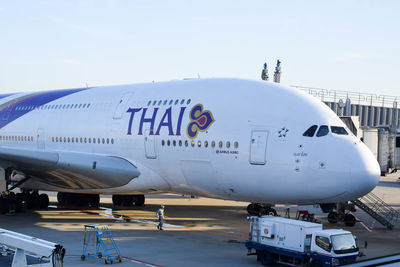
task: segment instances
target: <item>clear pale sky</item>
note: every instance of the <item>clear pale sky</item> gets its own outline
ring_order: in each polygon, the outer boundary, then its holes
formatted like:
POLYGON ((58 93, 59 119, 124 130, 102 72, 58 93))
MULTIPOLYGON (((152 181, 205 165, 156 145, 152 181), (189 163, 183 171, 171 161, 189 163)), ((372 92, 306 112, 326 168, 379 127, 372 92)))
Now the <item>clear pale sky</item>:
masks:
POLYGON ((188 1, 136 1, 132 0, 86 1, 17 1, 0 1, 0 92, 23 91, 80 87, 89 86, 172 80, 193 77, 230 77, 259 79, 263 63, 267 60, 271 77, 278 57, 282 62, 282 79, 282 84, 320 87, 330 89, 359 91, 379 94, 400 95, 400 1, 341 0, 337 1, 224 1, 188 1))

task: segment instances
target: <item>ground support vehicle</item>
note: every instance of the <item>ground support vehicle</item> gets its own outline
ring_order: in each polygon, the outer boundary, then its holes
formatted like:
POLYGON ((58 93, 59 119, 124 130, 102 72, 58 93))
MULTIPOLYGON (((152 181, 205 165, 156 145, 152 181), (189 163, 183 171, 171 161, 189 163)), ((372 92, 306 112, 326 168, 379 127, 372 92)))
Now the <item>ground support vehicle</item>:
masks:
POLYGON ((339 229, 335 229, 323 230, 321 224, 295 220, 271 216, 261 216, 263 217, 252 216, 250 219, 250 228, 249 241, 244 244, 248 250, 248 255, 257 255, 257 260, 260 260, 263 265, 270 265, 275 262, 295 266, 311 266, 316 267, 335 266, 355 262, 357 258, 359 249, 356 244, 355 239, 351 232, 339 229))

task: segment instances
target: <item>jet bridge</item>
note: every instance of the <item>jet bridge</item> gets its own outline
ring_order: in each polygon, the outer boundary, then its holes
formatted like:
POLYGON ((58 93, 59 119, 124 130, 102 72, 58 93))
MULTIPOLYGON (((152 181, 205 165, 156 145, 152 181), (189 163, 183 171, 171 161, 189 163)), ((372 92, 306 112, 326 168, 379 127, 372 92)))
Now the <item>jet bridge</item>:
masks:
POLYGON ((44 240, 34 237, 25 235, 15 232, 0 228, 0 248, 6 251, 15 251, 14 258, 12 263, 12 267, 26 267, 24 266, 46 267, 63 266, 63 260, 65 253, 65 249, 61 245, 44 240), (47 261, 44 263, 27 265, 26 254, 28 254, 32 256, 36 256, 42 260, 47 261))

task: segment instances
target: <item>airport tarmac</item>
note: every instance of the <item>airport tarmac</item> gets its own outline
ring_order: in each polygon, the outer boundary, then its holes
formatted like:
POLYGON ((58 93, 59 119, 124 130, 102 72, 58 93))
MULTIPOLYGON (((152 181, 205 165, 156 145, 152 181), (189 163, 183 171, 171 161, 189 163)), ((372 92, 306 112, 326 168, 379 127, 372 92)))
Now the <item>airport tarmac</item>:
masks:
MULTIPOLYGON (((191 198, 186 196, 166 195, 155 195, 146 197, 146 205, 142 207, 112 209, 111 196, 101 196, 101 209, 87 209, 59 208, 55 206, 56 201, 55 194, 50 195, 51 207, 45 210, 29 211, 11 216, 0 215, 0 227, 47 240, 59 243, 66 248, 65 266, 96 266, 105 262, 100 259, 87 259, 81 262, 84 224, 101 224, 109 226, 116 242, 124 258, 122 263, 113 263, 120 266, 261 266, 254 256, 247 256, 247 251, 244 244, 248 236, 249 224, 246 209, 248 203, 201 198, 191 198), (156 227, 157 221, 155 213, 161 203, 166 206, 166 231, 158 231, 156 227)), ((394 230, 388 230, 374 221, 363 212, 359 210, 353 214, 363 222, 357 223, 355 227, 346 227, 340 223, 334 225, 327 223, 325 218, 319 217, 326 228, 341 228, 352 231, 358 238, 358 243, 365 256, 360 259, 372 258, 385 255, 400 253, 400 221, 394 230), (367 248, 363 248, 366 240, 368 244, 367 248)), ((395 182, 399 174, 393 174, 383 178, 373 192, 395 208, 400 210, 400 182, 395 182)), ((10 266, 10 259, 0 256, 0 266, 10 266)), ((279 215, 284 215, 284 206, 277 206, 279 215)), ((297 211, 293 205, 291 216, 297 211)))

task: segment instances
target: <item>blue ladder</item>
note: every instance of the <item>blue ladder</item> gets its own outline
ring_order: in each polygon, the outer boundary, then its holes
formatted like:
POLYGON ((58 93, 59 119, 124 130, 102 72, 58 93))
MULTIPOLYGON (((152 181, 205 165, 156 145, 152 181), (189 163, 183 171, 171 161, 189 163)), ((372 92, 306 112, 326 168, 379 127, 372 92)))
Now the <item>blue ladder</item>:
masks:
POLYGON ((121 253, 114 240, 108 227, 103 225, 95 224, 85 225, 85 230, 83 246, 83 252, 81 256, 82 261, 88 258, 102 258, 104 255, 105 264, 112 263, 116 261, 121 262, 122 260, 121 253), (90 247, 95 248, 95 253, 89 253, 90 247))

